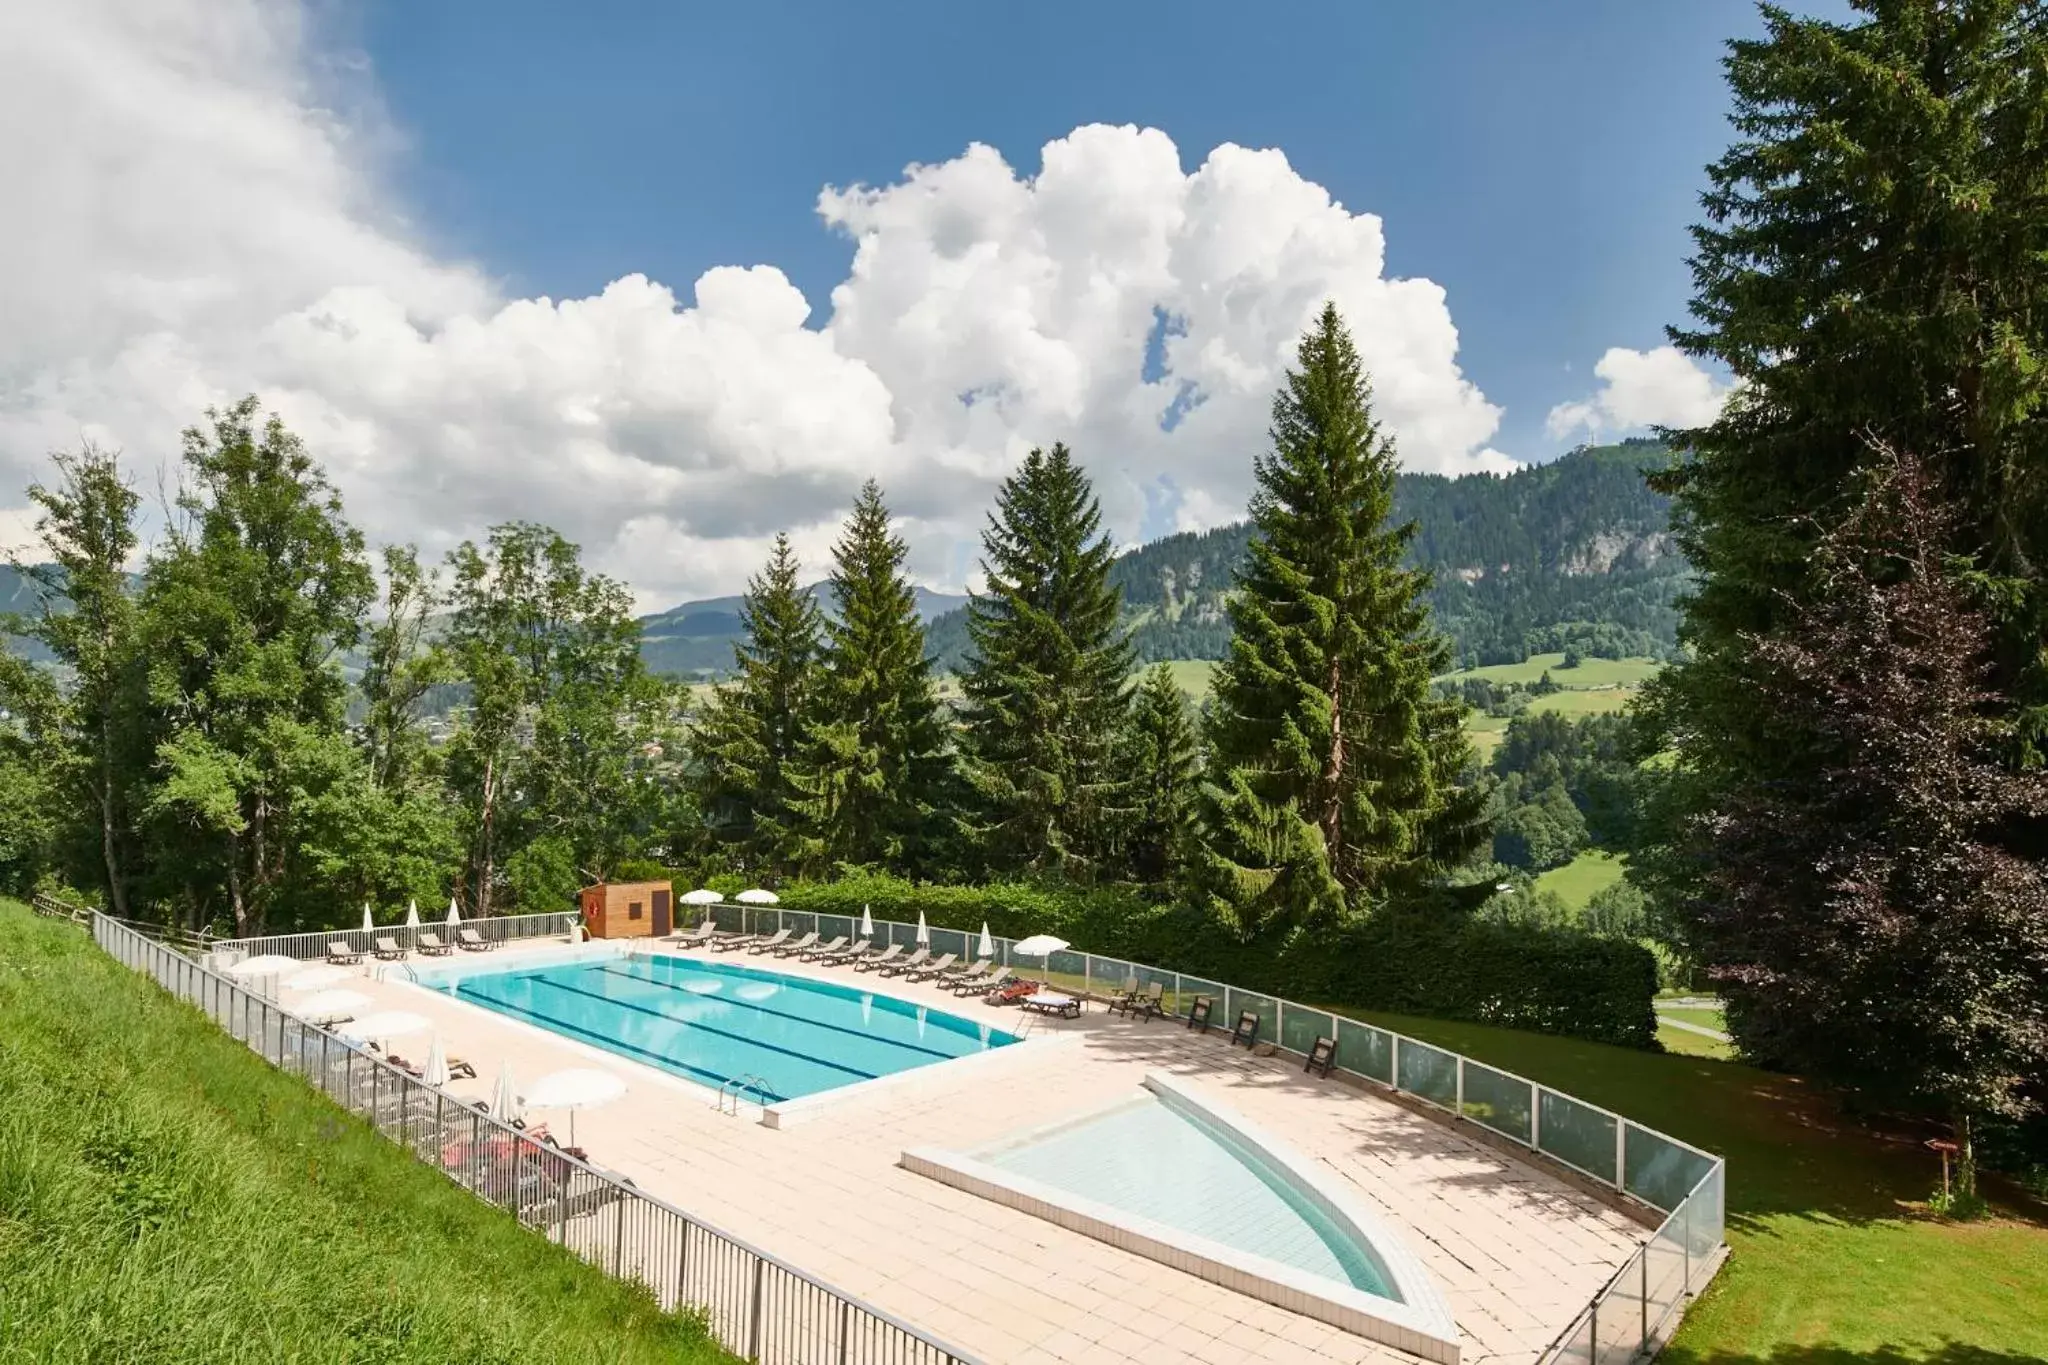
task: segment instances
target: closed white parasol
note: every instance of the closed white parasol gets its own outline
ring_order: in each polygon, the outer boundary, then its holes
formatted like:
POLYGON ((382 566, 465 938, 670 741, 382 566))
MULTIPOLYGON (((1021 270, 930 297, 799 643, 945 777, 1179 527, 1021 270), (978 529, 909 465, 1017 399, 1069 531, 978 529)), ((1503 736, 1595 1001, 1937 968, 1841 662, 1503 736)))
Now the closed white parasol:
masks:
POLYGON ((872 939, 874 932, 874 925, 869 907, 864 904, 860 928, 860 937, 864 939, 872 939))
POLYGON ((367 933, 375 929, 375 923, 370 905, 366 901, 363 911, 362 930, 367 933))
POLYGON ((570 1145, 575 1146, 575 1115, 578 1110, 601 1107, 624 1095, 627 1087, 621 1079, 609 1072, 586 1068, 573 1068, 544 1076, 532 1086, 523 1098, 527 1108, 546 1110, 557 1109, 568 1111, 570 1116, 570 1145))
POLYGON ((456 899, 451 897, 445 921, 448 926, 457 926, 462 922, 456 899))
POLYGON ((985 921, 981 931, 976 955, 981 958, 992 958, 995 954, 995 947, 988 925, 985 921))
POLYGON ((416 900, 410 900, 408 906, 408 910, 405 922, 406 927, 412 929, 418 929, 421 923, 416 900))
POLYGON ((450 1079, 449 1068, 444 1048, 437 1034, 432 1042, 420 1078, 426 1084, 437 1087, 447 1086, 450 1079))
POLYGON ((524 1114, 515 1087, 511 1066, 508 1060, 502 1064, 496 1080, 488 1110, 489 1117, 501 1123, 511 1124, 519 1121, 524 1114))
POLYGON ((920 910, 915 939, 916 944, 920 946, 930 946, 930 933, 925 914, 922 910, 920 910))

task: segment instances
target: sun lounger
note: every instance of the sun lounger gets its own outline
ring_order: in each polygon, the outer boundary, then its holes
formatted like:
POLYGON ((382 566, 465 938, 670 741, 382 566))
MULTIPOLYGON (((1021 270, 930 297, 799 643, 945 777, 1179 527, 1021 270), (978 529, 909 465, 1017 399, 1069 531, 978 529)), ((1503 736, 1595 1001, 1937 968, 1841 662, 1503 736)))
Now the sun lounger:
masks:
POLYGON ((1005 978, 1002 982, 993 986, 984 997, 984 1002, 992 1006, 999 1006, 1015 1004, 1043 989, 1042 983, 1024 979, 1005 978))
POLYGON ((373 954, 379 960, 391 961, 402 960, 407 956, 407 950, 400 946, 393 937, 380 935, 373 938, 373 954))
POLYGON ((785 958, 808 952, 818 943, 818 935, 815 931, 807 933, 801 937, 775 947, 771 950, 775 956, 785 958))
POLYGON ((337 939, 329 942, 327 949, 327 962, 334 965, 353 965, 361 962, 363 955, 346 941, 337 939))
POLYGON ((709 943, 717 931, 715 924, 707 920, 696 929, 671 935, 671 941, 684 946, 701 946, 709 943))
POLYGON ((814 946, 797 953, 799 960, 806 961, 816 961, 829 959, 838 956, 846 947, 848 940, 846 936, 840 935, 821 945, 814 946))
POLYGON ((947 985, 956 995, 984 994, 1003 985, 1012 979, 1013 973, 1008 967, 996 967, 991 961, 979 964, 989 969, 979 974, 970 973, 953 977, 942 984, 947 985))
POLYGON ((487 941, 474 929, 464 927, 457 930, 457 946, 466 951, 477 952, 494 951, 498 944, 487 941))
POLYGON ((891 944, 880 953, 856 960, 854 964, 857 970, 865 971, 878 969, 896 960, 902 952, 902 944, 891 944))
POLYGON ((880 969, 883 975, 897 976, 917 969, 930 959, 930 950, 926 947, 919 947, 909 956, 898 960, 880 969))
POLYGON ((825 955, 820 959, 835 962, 853 962, 865 957, 870 953, 873 947, 872 940, 868 938, 858 938, 831 954, 825 955))
POLYGON ((951 971, 957 959, 957 953, 947 953, 937 958, 906 972, 905 979, 911 981, 921 981, 940 977, 951 971))
POLYGON ((711 951, 720 952, 729 952, 743 948, 757 941, 762 936, 742 931, 715 938, 707 944, 711 951))
POLYGON ((784 927, 767 938, 758 940, 746 948, 750 955, 762 955, 775 949, 788 940, 792 931, 784 927))
POLYGON ((939 978, 939 985, 958 992, 963 986, 981 989, 994 965, 992 959, 983 959, 970 964, 963 964, 950 969, 939 978))
POLYGON ((1023 1009, 1054 1017, 1074 1018, 1082 1013, 1082 1002, 1078 998, 1060 993, 1041 990, 1021 999, 1019 1003, 1023 1009))
POLYGON ((453 948, 445 942, 434 931, 422 931, 418 936, 418 948, 422 954, 430 956, 446 956, 452 954, 453 948))

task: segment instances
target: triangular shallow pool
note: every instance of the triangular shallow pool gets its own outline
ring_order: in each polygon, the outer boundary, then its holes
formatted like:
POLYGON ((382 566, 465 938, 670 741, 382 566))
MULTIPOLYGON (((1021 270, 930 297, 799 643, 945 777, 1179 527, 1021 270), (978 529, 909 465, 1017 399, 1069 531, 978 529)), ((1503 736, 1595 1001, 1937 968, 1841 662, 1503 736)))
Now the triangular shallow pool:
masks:
POLYGON ((996 1145, 973 1155, 993 1166, 1249 1253, 1384 1297, 1392 1297, 1386 1272, 1372 1248, 1362 1245, 1253 1148, 1195 1113, 1150 1095, 1014 1144, 996 1145))

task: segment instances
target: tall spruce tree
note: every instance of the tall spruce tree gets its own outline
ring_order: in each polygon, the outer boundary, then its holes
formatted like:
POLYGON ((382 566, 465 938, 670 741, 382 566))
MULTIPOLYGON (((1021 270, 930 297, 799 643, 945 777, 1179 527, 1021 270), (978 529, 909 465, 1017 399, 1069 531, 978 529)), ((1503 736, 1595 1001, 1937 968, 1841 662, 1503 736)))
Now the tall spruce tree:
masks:
POLYGON ((798 794, 790 779, 807 745, 822 677, 823 619, 815 600, 798 584, 799 563, 786 537, 779 535, 764 570, 750 579, 738 613, 745 637, 734 645, 736 678, 716 691, 699 719, 693 740, 700 804, 711 837, 757 869, 788 874, 800 870, 806 840, 791 804, 798 794))
POLYGON ((1212 770, 1205 801, 1210 840, 1207 879, 1216 907, 1248 935, 1267 922, 1340 914, 1381 893, 1419 880, 1465 857, 1484 835, 1483 793, 1459 783, 1471 755, 1460 727, 1463 704, 1434 694, 1430 679, 1448 667, 1448 647, 1431 629, 1422 595, 1429 577, 1400 563, 1415 528, 1388 525, 1397 463, 1392 443, 1372 418, 1369 379, 1333 303, 1300 342, 1296 367, 1273 402, 1270 455, 1259 457, 1250 514, 1255 529, 1228 609, 1234 632, 1229 655, 1216 670, 1208 730, 1212 770))
MULTIPOLYGON (((1678 531, 1700 575, 1683 624, 1692 659, 1662 675, 1648 695, 1653 742, 1678 756, 1661 806, 1671 817, 1631 865, 1677 903, 1700 906, 1736 872, 1719 844, 1692 844, 1685 831, 1726 811, 1737 793, 1780 792, 1789 810, 1810 799, 1824 776, 1810 711, 1758 705, 1754 682, 1761 655, 1798 630, 1819 589, 1809 567, 1815 548, 1842 522, 1881 446, 1916 452, 1950 517, 1948 551, 1972 558, 1993 627, 1988 677, 2005 761, 2019 771, 2048 759, 2048 579, 2048 192, 2040 175, 2048 156, 2048 34, 2038 6, 2007 0, 1902 0, 1861 4, 1851 23, 1806 19, 1768 8, 1763 38, 1732 44, 1727 66, 1739 139, 1713 167, 1694 263, 1696 328, 1671 332, 1681 348, 1724 364, 1740 383, 1717 421, 1676 435, 1686 458, 1659 482, 1677 495, 1678 531)), ((2020 822, 1990 836, 2019 857, 2048 857, 2039 827, 2020 822)), ((1793 1012, 1777 1012, 1770 1037, 1742 1038, 1750 1013, 1733 1020, 1739 1042, 1782 1055, 1793 1012)), ((1719 931, 1701 936, 1709 968, 1727 936, 1719 931)), ((1752 858, 1747 874, 1768 880, 1780 874, 1752 858)))
POLYGON ((1132 693, 1121 748, 1121 765, 1130 783, 1129 812, 1122 841, 1123 863, 1132 879, 1154 885, 1172 882, 1184 867, 1194 846, 1200 778, 1200 754, 1192 707, 1166 664, 1147 670, 1132 693))
POLYGON ((907 546, 892 530, 879 485, 871 479, 863 485, 844 533, 834 548, 834 570, 829 579, 837 615, 828 623, 824 678, 803 761, 790 774, 798 795, 791 805, 806 829, 803 854, 808 861, 883 867, 913 874, 928 870, 952 773, 948 739, 932 683, 914 590, 902 571, 907 546))
POLYGON ((974 799, 966 820, 982 866, 996 872, 1053 871, 1081 881, 1093 880, 1110 858, 1115 828, 1127 801, 1127 783, 1115 754, 1132 651, 1117 626, 1122 594, 1107 581, 1114 550, 1100 531, 1100 510, 1089 480, 1062 443, 1048 452, 1034 449, 1001 488, 983 540, 987 590, 970 600, 968 627, 973 649, 960 681, 966 701, 962 739, 963 769, 974 799))

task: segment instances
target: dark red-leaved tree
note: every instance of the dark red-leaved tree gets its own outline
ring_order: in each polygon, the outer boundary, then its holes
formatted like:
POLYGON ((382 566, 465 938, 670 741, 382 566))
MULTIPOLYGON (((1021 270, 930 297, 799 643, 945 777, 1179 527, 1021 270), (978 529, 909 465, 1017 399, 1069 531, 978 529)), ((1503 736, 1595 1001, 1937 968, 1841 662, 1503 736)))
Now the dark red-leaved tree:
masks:
POLYGON ((1795 747, 1772 779, 1735 784, 1688 832, 1700 879, 1688 916, 1728 1001, 1730 1025, 1748 1054, 1943 1115, 1962 1148, 1964 1192, 1974 1193, 1973 1129, 1987 1116, 2025 1117, 2048 1096, 2048 869, 2003 851, 2048 814, 2048 775, 2001 766, 1997 757, 2005 708, 1989 689, 1992 632, 1982 599, 1998 586, 1948 557, 1956 521, 1921 460, 1883 451, 1853 513, 1818 540, 1806 591, 1787 599, 1788 628, 1751 641, 1754 697, 1782 742, 1795 747))

